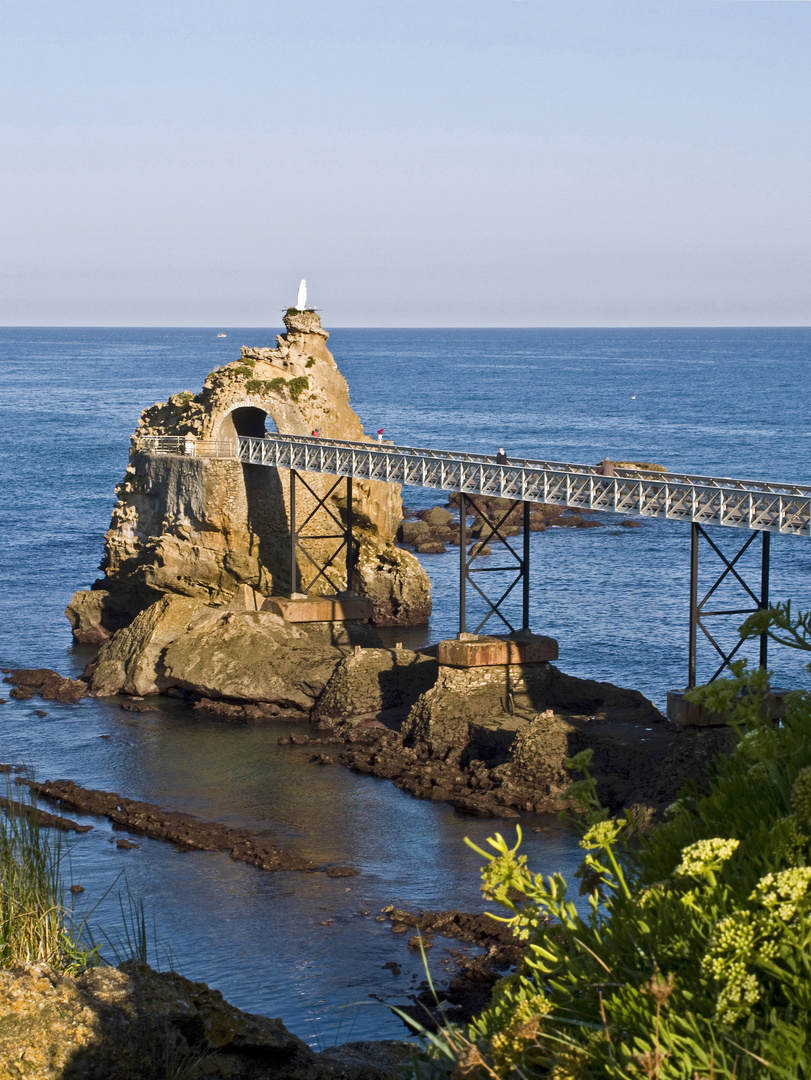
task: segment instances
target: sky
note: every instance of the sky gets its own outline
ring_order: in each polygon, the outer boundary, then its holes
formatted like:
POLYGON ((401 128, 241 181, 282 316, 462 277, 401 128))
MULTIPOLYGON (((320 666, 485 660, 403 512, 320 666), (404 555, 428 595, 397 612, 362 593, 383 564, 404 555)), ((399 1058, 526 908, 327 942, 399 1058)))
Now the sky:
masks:
POLYGON ((326 326, 619 326, 808 325, 811 321, 811 3, 796 0, 141 0, 0 0, 0 325, 275 326, 304 276, 326 326))

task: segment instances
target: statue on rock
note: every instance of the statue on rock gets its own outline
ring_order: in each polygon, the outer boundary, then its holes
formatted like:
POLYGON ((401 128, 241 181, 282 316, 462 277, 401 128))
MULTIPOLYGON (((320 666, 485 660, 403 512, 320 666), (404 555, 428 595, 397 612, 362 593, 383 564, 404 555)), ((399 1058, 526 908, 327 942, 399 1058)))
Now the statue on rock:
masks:
MULTIPOLYGON (((230 604, 239 588, 247 585, 259 598, 305 590, 314 572, 302 556, 297 569, 299 581, 290 582, 289 471, 197 454, 153 455, 139 450, 141 436, 181 435, 202 449, 243 436, 262 437, 267 430, 307 436, 317 428, 323 437, 369 441, 349 401, 348 387, 327 347, 328 336, 316 311, 306 308, 306 281, 301 281, 296 308, 285 313, 286 334, 278 336, 276 347, 243 347, 240 359, 210 373, 200 393, 182 392, 143 411, 132 443, 129 463, 105 539, 104 576, 89 590, 77 591, 66 612, 78 641, 101 643, 167 593, 195 597, 215 605, 230 604)), ((427 621, 431 608, 430 581, 415 557, 393 543, 403 513, 399 484, 355 480, 353 486, 354 533, 356 548, 354 581, 337 583, 373 600, 375 622, 380 625, 410 625, 427 621)), ((334 483, 334 477, 304 473, 309 486, 322 498, 334 483)), ((326 514, 321 510, 308 525, 310 534, 332 533, 326 514)), ((342 483, 330 499, 336 517, 347 513, 342 483)), ((301 504, 296 515, 310 512, 301 504)))
POLYGON ((307 306, 307 292, 306 279, 302 279, 299 285, 296 304, 296 309, 300 311, 306 310, 307 306))

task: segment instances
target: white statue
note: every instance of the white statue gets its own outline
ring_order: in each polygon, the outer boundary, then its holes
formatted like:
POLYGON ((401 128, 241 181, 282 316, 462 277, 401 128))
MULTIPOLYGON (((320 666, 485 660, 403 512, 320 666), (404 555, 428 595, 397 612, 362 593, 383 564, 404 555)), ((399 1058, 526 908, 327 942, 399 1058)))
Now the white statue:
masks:
POLYGON ((301 311, 306 310, 307 300, 307 292, 306 279, 302 279, 299 286, 298 291, 296 305, 296 309, 301 311))

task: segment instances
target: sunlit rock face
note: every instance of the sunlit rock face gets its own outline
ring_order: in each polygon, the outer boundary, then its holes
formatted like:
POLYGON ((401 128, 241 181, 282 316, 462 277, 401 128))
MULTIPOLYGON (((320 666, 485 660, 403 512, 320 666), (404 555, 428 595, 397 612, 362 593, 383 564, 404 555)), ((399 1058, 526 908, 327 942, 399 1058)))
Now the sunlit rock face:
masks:
MULTIPOLYGON (((305 555, 298 558, 295 583, 291 580, 289 471, 205 456, 154 456, 138 450, 138 438, 150 435, 188 436, 194 440, 228 442, 238 435, 261 437, 266 430, 307 436, 317 429, 322 437, 369 441, 349 402, 348 386, 327 346, 328 335, 315 311, 290 309, 284 319, 287 330, 274 347, 243 348, 240 359, 209 374, 200 393, 180 392, 144 411, 132 442, 130 460, 105 539, 104 576, 94 587, 92 601, 86 592, 77 593, 66 611, 80 640, 99 643, 166 592, 202 598, 209 604, 228 604, 240 585, 247 585, 264 596, 307 590, 317 572, 305 555)), ((426 621, 431 611, 430 582, 415 557, 393 544, 403 514, 399 485, 355 480, 352 487, 357 570, 351 587, 373 601, 375 623, 409 625, 426 621)), ((308 522, 308 534, 338 533, 336 522, 322 509, 308 522)), ((342 481, 326 503, 339 522, 346 519, 346 487, 342 481)), ((305 487, 297 485, 296 518, 300 525, 317 504, 305 487)), ((322 564, 337 547, 337 539, 306 542, 316 562, 322 564)), ((307 484, 320 498, 327 494, 337 478, 304 473, 307 484)), ((335 587, 347 588, 344 556, 339 556, 329 575, 335 587)))

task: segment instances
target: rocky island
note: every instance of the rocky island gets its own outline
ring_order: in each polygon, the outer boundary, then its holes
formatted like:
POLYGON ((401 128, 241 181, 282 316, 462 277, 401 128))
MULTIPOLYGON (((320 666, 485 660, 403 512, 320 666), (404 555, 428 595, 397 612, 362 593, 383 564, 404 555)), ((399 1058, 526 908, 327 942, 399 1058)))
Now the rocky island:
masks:
MULTIPOLYGON (((302 558, 291 581, 288 471, 217 457, 217 448, 241 436, 261 437, 269 431, 367 441, 315 311, 289 309, 275 348, 243 347, 240 359, 209 374, 200 394, 180 393, 145 410, 131 442, 130 460, 105 541, 104 576, 90 589, 76 593, 67 610, 76 640, 102 646, 84 674, 92 695, 143 698, 159 694, 185 698, 194 709, 228 720, 249 721, 286 717, 312 720, 313 763, 342 765, 391 780, 418 797, 449 801, 462 811, 499 816, 560 810, 573 779, 564 762, 589 747, 601 797, 614 809, 635 804, 657 809, 672 799, 683 780, 726 744, 725 730, 678 729, 638 692, 568 676, 556 668, 557 642, 530 634, 442 642, 421 652, 382 648, 375 626, 426 622, 431 609, 430 581, 416 558, 394 541, 418 546, 419 532, 440 529, 454 540, 453 492, 446 509, 423 512, 414 524, 405 521, 399 486, 376 481, 354 482, 354 574, 337 582, 346 591, 332 596, 306 596, 316 571, 302 558), (175 436, 178 453, 149 454, 142 441, 151 436, 175 436)), ((305 473, 316 534, 322 519, 346 520, 346 498, 331 491, 333 477, 305 473)), ((540 504, 531 511, 531 528, 597 523, 540 504)), ((507 522, 506 534, 518 532, 518 523, 507 522)))

